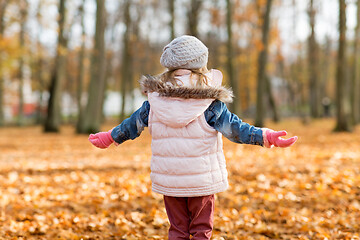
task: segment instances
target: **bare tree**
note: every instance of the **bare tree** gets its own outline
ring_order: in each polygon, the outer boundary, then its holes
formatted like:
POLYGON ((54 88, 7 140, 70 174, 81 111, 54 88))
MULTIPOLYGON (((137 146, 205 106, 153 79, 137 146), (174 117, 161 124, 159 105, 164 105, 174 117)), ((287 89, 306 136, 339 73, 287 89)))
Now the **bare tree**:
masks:
MULTIPOLYGON (((4 112, 3 108, 4 84, 3 72, 2 65, 2 57, 0 52, 0 125, 1 127, 4 123, 4 112)), ((10 0, 1 0, 0 3, 0 40, 1 42, 4 33, 5 25, 5 15, 6 7, 7 7, 10 0)))
POLYGON ((265 78, 266 90, 266 94, 268 98, 268 101, 273 113, 273 120, 274 122, 278 122, 280 121, 280 117, 278 109, 274 96, 272 88, 271 81, 269 76, 266 76, 265 78))
POLYGON ((39 23, 38 31, 36 35, 36 56, 33 60, 32 65, 33 63, 33 74, 37 81, 38 88, 39 94, 37 106, 37 110, 36 123, 41 124, 43 124, 44 118, 42 110, 43 92, 45 88, 43 69, 44 63, 44 56, 42 46, 40 39, 42 32, 42 20, 41 13, 43 1, 40 0, 38 3, 36 17, 38 25, 39 23))
POLYGON ((346 5, 345 0, 339 0, 339 35, 338 54, 337 63, 336 84, 336 88, 337 120, 335 131, 352 131, 352 127, 350 123, 350 105, 348 97, 346 93, 347 87, 348 86, 347 75, 346 43, 346 5))
POLYGON ((236 114, 238 115, 241 113, 240 102, 239 85, 238 81, 236 77, 234 66, 234 52, 233 48, 232 27, 232 22, 233 12, 232 1, 230 0, 226 0, 227 6, 226 22, 227 24, 227 36, 228 34, 227 43, 227 69, 229 80, 233 90, 234 94, 236 98, 234 102, 230 105, 230 110, 236 114))
POLYGON ((359 62, 360 54, 360 0, 358 0, 357 3, 357 24, 355 30, 354 52, 354 57, 352 83, 351 99, 352 107, 352 120, 354 124, 358 124, 360 121, 360 64, 359 66, 360 60, 359 62))
MULTIPOLYGON (((24 62, 25 54, 21 54, 19 61, 18 77, 19 79, 19 98, 18 119, 18 125, 21 126, 24 124, 24 98, 23 94, 24 74, 24 62)), ((28 7, 28 2, 25 0, 23 0, 19 2, 20 19, 20 29, 19 40, 20 46, 22 53, 25 49, 25 27, 27 19, 28 11, 27 13, 28 7)))
POLYGON ((188 34, 197 37, 199 36, 198 30, 198 26, 199 16, 203 1, 199 0, 190 0, 191 5, 189 10, 188 13, 188 34))
POLYGON ((170 28, 170 39, 171 37, 170 41, 175 38, 175 4, 176 0, 168 0, 168 5, 170 16, 170 20, 169 24, 170 28))
POLYGON ((126 28, 126 29, 123 36, 123 47, 122 56, 121 79, 121 86, 122 102, 120 118, 120 121, 123 121, 125 118, 125 107, 126 95, 130 87, 129 83, 132 81, 132 59, 130 42, 131 28, 131 19, 130 12, 131 0, 126 0, 124 8, 124 21, 126 28))
POLYGON ((310 113, 311 117, 316 118, 320 117, 320 99, 319 92, 320 94, 319 83, 319 51, 318 46, 316 41, 315 30, 315 21, 316 11, 314 5, 314 0, 310 0, 308 12, 311 31, 308 41, 308 46, 309 68, 309 84, 310 100, 309 98, 310 104, 310 113))
MULTIPOLYGON (((304 71, 302 71, 304 64, 302 64, 301 58, 301 54, 297 54, 297 60, 292 64, 291 65, 289 72, 289 83, 288 87, 291 98, 289 99, 292 106, 295 110, 295 113, 299 114, 303 117, 305 117, 305 114, 300 110, 303 103, 303 85, 300 79, 301 78, 301 74, 300 73, 304 74, 304 71)), ((297 0, 292 0, 291 4, 294 11, 294 13, 292 19, 292 25, 291 35, 296 36, 297 29, 298 13, 297 0)), ((294 45, 294 47, 299 44, 297 38, 294 45)))
POLYGON ((77 127, 76 125, 77 132, 80 132, 82 123, 83 123, 84 114, 82 102, 83 83, 85 72, 85 67, 84 63, 85 55, 85 40, 86 36, 84 18, 84 7, 86 0, 83 0, 82 3, 79 7, 80 24, 82 29, 81 40, 81 46, 78 58, 78 65, 77 86, 77 98, 78 114, 77 127))
POLYGON ((330 81, 329 76, 329 72, 330 66, 333 60, 331 56, 331 52, 332 48, 331 44, 331 40, 329 36, 326 36, 326 38, 324 46, 322 50, 321 51, 321 59, 319 69, 320 67, 321 75, 320 80, 319 95, 321 98, 322 111, 322 116, 327 117, 331 116, 330 115, 330 108, 331 102, 329 97, 328 88, 330 81))
POLYGON ((268 45, 270 25, 270 16, 271 10, 272 0, 266 0, 266 6, 263 23, 262 28, 262 41, 263 47, 259 54, 258 61, 258 72, 257 91, 256 114, 255 125, 261 128, 264 124, 265 112, 265 106, 264 98, 266 87, 266 71, 267 57, 268 45))
POLYGON ((95 41, 91 59, 91 72, 89 88, 88 93, 88 102, 86 107, 86 111, 84 115, 84 121, 79 132, 80 133, 90 133, 99 131, 102 119, 103 102, 105 90, 106 83, 105 72, 106 72, 105 65, 105 39, 104 39, 106 24, 106 17, 105 0, 96 0, 97 5, 96 18, 95 41))
POLYGON ((44 128, 45 132, 58 132, 61 122, 61 111, 60 104, 62 91, 61 87, 65 77, 66 57, 67 41, 64 33, 64 29, 66 14, 65 4, 66 0, 60 0, 59 5, 59 10, 58 25, 59 29, 58 38, 57 51, 55 61, 55 68, 52 75, 51 79, 50 92, 50 96, 48 106, 47 116, 44 128))

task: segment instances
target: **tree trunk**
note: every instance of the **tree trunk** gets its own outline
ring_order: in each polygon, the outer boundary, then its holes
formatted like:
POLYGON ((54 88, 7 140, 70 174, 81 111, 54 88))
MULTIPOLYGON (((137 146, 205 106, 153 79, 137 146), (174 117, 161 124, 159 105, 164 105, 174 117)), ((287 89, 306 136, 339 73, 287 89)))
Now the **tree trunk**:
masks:
MULTIPOLYGON (((3 107, 4 107, 3 99, 4 93, 4 81, 2 65, 2 55, 0 52, 0 126, 3 126, 4 124, 4 111, 3 107)), ((5 23, 5 11, 8 4, 10 0, 4 0, 0 1, 0 41, 2 41, 3 33, 4 35, 5 23)))
POLYGON ((78 113, 78 117, 76 129, 77 132, 81 132, 81 126, 83 122, 84 114, 82 102, 83 82, 84 77, 85 73, 84 58, 85 60, 85 40, 86 36, 84 20, 84 7, 86 0, 82 0, 82 4, 79 8, 79 13, 81 20, 82 35, 81 36, 81 45, 80 52, 78 58, 78 66, 77 87, 77 99, 78 113))
POLYGON ((36 51, 37 53, 33 63, 35 66, 33 67, 34 71, 34 75, 37 80, 38 84, 39 96, 38 98, 37 109, 36 123, 39 124, 44 124, 44 118, 42 110, 42 104, 43 98, 42 98, 44 87, 43 71, 43 67, 44 61, 42 51, 42 47, 40 39, 42 33, 41 20, 42 1, 39 1, 37 9, 37 13, 36 15, 37 21, 39 25, 39 31, 37 32, 36 39, 36 51))
POLYGON ((357 3, 357 24, 355 30, 354 52, 354 63, 353 67, 352 86, 351 96, 352 110, 352 120, 354 124, 356 124, 360 123, 360 64, 359 66, 360 60, 360 7, 360 0, 358 0, 357 3))
POLYGON ((122 101, 121 108, 120 121, 123 121, 126 117, 125 108, 126 104, 126 95, 129 90, 130 86, 129 81, 132 81, 131 77, 132 67, 132 60, 130 46, 130 42, 131 18, 129 10, 131 4, 131 0, 127 0, 125 4, 124 11, 124 18, 126 29, 123 38, 123 47, 122 56, 121 79, 121 91, 122 101))
POLYGON ((273 114, 273 121, 275 122, 279 122, 280 120, 280 118, 276 102, 274 96, 272 92, 272 88, 270 78, 267 76, 265 76, 266 91, 268 98, 270 107, 272 108, 273 114))
POLYGON ((170 20, 169 24, 170 30, 170 41, 175 38, 175 1, 177 0, 168 0, 168 4, 170 16, 170 20))
POLYGON ((19 76, 19 98, 18 119, 18 123, 17 121, 18 126, 20 126, 24 125, 24 97, 23 93, 24 75, 24 56, 27 56, 24 52, 25 48, 25 27, 27 16, 27 14, 28 4, 26 0, 22 0, 19 5, 20 11, 20 31, 19 38, 20 48, 23 54, 21 54, 19 61, 18 78, 19 76))
POLYGON ((327 35, 323 52, 323 60, 321 64, 321 73, 322 73, 320 86, 319 91, 320 89, 320 97, 322 109, 322 116, 324 117, 328 117, 331 115, 330 112, 330 108, 331 104, 329 96, 328 90, 327 90, 330 83, 329 78, 329 71, 332 59, 331 54, 332 48, 331 43, 331 39, 327 35))
POLYGON ((66 63, 66 56, 67 42, 64 34, 65 16, 66 18, 65 0, 60 0, 59 7, 59 16, 58 20, 59 30, 57 50, 57 53, 55 61, 55 67, 52 78, 51 77, 50 96, 48 105, 47 116, 44 128, 45 132, 59 132, 59 128, 61 123, 61 111, 60 104, 62 91, 61 87, 64 80, 66 63))
POLYGON ((227 12, 226 16, 227 28, 227 36, 228 34, 227 43, 227 69, 229 81, 233 91, 235 97, 234 101, 230 106, 230 110, 234 113, 238 115, 240 115, 241 111, 240 97, 239 90, 239 84, 236 78, 236 75, 234 69, 234 56, 232 32, 232 12, 233 8, 232 7, 231 0, 226 0, 227 6, 227 12))
POLYGON ((200 0, 191 0, 191 6, 189 11, 188 12, 188 34, 193 36, 197 37, 199 36, 198 29, 199 14, 202 6, 202 1, 200 0))
MULTIPOLYGON (((289 89, 290 96, 293 96, 290 101, 292 106, 295 111, 296 115, 302 116, 303 114, 301 108, 302 100, 301 81, 299 80, 300 76, 299 72, 303 72, 300 70, 302 65, 301 62, 300 57, 301 53, 299 53, 296 62, 291 66, 290 71, 290 80, 291 82, 288 89, 289 89)), ((294 10, 294 13, 292 19, 292 27, 291 34, 296 37, 298 18, 299 18, 298 13, 297 0, 292 0, 291 6, 294 10)), ((294 45, 299 45, 298 41, 296 38, 294 45)))
POLYGON ((315 15, 316 17, 314 6, 314 0, 310 0, 310 4, 308 12, 310 24, 311 32, 308 42, 308 46, 309 68, 309 85, 310 99, 309 97, 310 105, 310 116, 313 118, 320 118, 320 103, 319 90, 320 92, 319 85, 319 53, 315 35, 315 15))
POLYGON ((88 93, 88 101, 85 114, 84 115, 84 122, 81 126, 80 133, 92 133, 100 131, 100 127, 102 119, 103 101, 105 90, 106 83, 105 74, 105 39, 104 39, 106 24, 106 19, 105 0, 96 0, 97 6, 96 17, 95 41, 91 61, 91 72, 89 88, 88 93))
POLYGON ((44 117, 42 104, 43 100, 44 83, 43 74, 43 67, 44 61, 43 56, 41 52, 42 51, 41 46, 40 40, 38 37, 37 42, 37 47, 38 55, 36 60, 35 58, 36 63, 35 70, 35 75, 38 82, 38 86, 39 96, 38 96, 36 123, 39 124, 44 124, 44 117))
POLYGON ((259 54, 258 61, 258 74, 257 89, 257 93, 256 114, 255 125, 259 127, 263 127, 264 125, 265 111, 265 107, 264 96, 266 88, 266 72, 267 56, 268 44, 270 25, 270 16, 271 10, 272 0, 267 0, 266 7, 262 29, 262 41, 263 47, 259 54))
MULTIPOLYGON (((273 121, 275 122, 279 122, 280 120, 280 115, 278 109, 277 103, 275 99, 272 88, 271 80, 269 76, 266 76, 266 90, 271 108, 273 112, 273 121)), ((277 55, 276 72, 281 79, 286 79, 285 67, 284 58, 282 57, 281 50, 280 48, 277 48, 277 55)), ((277 91, 284 92, 288 91, 288 96, 285 101, 290 105, 294 106, 294 99, 297 97, 293 94, 291 94, 292 90, 291 82, 289 80, 286 87, 285 86, 281 86, 279 90, 277 91)))
POLYGON ((336 92, 337 114, 337 121, 335 131, 353 131, 350 123, 350 109, 348 95, 346 90, 348 85, 347 81, 347 77, 346 70, 347 72, 346 45, 346 5, 345 0, 339 0, 339 38, 338 55, 337 62, 336 85, 336 92))

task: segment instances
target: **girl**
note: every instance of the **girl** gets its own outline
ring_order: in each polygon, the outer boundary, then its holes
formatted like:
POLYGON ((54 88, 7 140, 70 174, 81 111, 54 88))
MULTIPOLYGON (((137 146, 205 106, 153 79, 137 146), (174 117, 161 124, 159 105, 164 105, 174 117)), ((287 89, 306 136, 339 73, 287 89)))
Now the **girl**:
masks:
POLYGON ((143 91, 148 97, 141 107, 119 125, 110 131, 90 135, 89 139, 92 144, 99 148, 106 148, 114 142, 120 144, 129 139, 134 139, 139 136, 145 127, 149 127, 152 138, 151 178, 153 191, 164 195, 165 208, 170 222, 169 239, 189 239, 191 234, 192 239, 210 239, 213 227, 214 195, 227 189, 228 185, 226 165, 223 150, 222 135, 232 141, 237 143, 259 145, 267 147, 289 147, 297 140, 297 136, 287 139, 280 138, 286 135, 285 131, 278 132, 268 129, 255 127, 243 122, 234 114, 228 110, 225 104, 232 101, 232 91, 221 86, 222 74, 219 70, 207 70, 208 49, 201 41, 194 37, 185 35, 177 38, 170 42, 163 50, 160 63, 169 70, 157 77, 146 76, 139 81, 143 91))

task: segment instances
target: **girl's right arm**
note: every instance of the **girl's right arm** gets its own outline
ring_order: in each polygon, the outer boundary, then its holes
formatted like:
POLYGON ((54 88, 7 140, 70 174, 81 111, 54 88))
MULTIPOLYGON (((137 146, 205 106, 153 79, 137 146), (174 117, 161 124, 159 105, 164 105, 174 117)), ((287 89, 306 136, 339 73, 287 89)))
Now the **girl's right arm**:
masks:
POLYGON ((120 144, 130 139, 132 140, 140 136, 141 132, 145 129, 144 128, 148 126, 148 120, 150 109, 150 105, 148 101, 145 101, 141 107, 136 111, 128 118, 126 119, 119 125, 112 130, 111 135, 114 140, 117 144, 120 144))
POLYGON ((148 101, 145 101, 141 107, 136 111, 128 118, 124 120, 121 124, 112 129, 107 132, 101 132, 94 134, 89 135, 89 141, 95 146, 99 148, 106 148, 110 146, 114 141, 116 145, 118 145, 129 139, 134 139, 140 135, 144 128, 148 126, 148 118, 150 110, 150 105, 148 101))
POLYGON ((242 121, 237 115, 232 113, 227 109, 226 104, 216 99, 209 107, 205 112, 205 117, 209 125, 213 127, 231 141, 237 143, 257 145, 264 146, 263 138, 263 134, 261 128, 258 128, 242 121))

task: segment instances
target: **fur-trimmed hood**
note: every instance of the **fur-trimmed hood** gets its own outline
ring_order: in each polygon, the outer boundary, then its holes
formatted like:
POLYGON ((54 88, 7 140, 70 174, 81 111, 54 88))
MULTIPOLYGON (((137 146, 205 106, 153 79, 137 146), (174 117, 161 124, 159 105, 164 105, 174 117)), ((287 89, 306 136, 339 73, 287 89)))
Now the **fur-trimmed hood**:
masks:
POLYGON ((232 102, 233 94, 231 89, 220 86, 212 87, 214 86, 196 86, 192 87, 186 86, 174 86, 169 83, 165 83, 161 81, 155 77, 150 75, 145 75, 139 80, 142 92, 145 94, 156 92, 163 97, 168 97, 188 99, 216 99, 226 103, 232 102))
POLYGON ((216 70, 213 70, 208 73, 210 86, 198 87, 192 87, 190 83, 191 74, 186 74, 177 79, 185 85, 181 86, 174 86, 169 83, 165 83, 152 76, 145 76, 141 79, 140 83, 143 93, 147 94, 151 107, 152 114, 156 115, 158 120, 168 126, 175 128, 184 127, 205 112, 205 111, 215 99, 225 102, 232 102, 232 94, 231 90, 221 87, 222 75, 220 71, 216 70))

